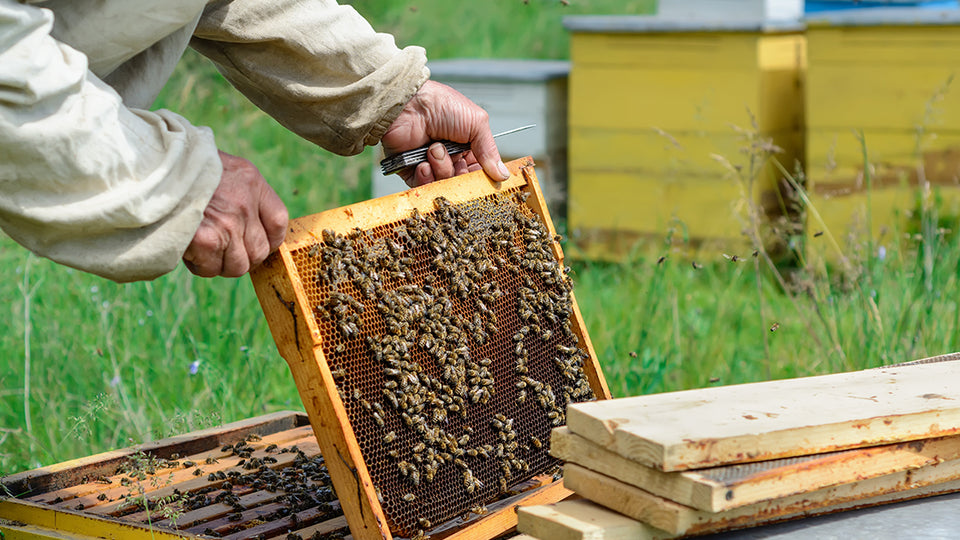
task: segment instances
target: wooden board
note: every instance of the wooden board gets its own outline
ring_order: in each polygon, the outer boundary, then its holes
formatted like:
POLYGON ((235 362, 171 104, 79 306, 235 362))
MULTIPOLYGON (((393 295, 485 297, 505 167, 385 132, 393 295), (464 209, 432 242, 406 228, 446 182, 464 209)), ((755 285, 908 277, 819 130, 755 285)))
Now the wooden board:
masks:
POLYGON ((554 429, 551 440, 551 453, 559 458, 609 476, 675 502, 708 512, 717 512, 769 500, 921 467, 949 460, 960 459, 960 437, 919 440, 906 443, 840 451, 821 454, 691 471, 665 472, 630 461, 570 432, 567 427, 554 429))
POLYGON ((518 510, 518 531, 542 540, 652 540, 672 536, 652 527, 584 499, 561 501, 555 504, 536 506, 529 506, 518 510))
POLYGON ((758 383, 709 388, 571 405, 568 409, 568 425, 571 431, 631 460, 666 471, 674 471, 821 453, 844 449, 960 434, 960 388, 955 384, 960 376, 960 362, 944 362, 758 383))
MULTIPOLYGON (((454 204, 519 189, 530 194, 525 203, 543 220, 551 235, 554 230, 534 173, 532 159, 524 158, 506 164, 513 176, 504 182, 494 182, 481 171, 438 182, 393 195, 293 220, 285 242, 276 253, 250 274, 280 353, 288 363, 322 451, 328 458, 328 467, 353 536, 359 540, 391 539, 390 520, 386 515, 371 474, 361 452, 358 437, 323 350, 322 332, 304 283, 314 276, 302 277, 294 257, 296 251, 313 249, 321 240, 321 230, 329 229, 345 235, 355 228, 366 230, 405 219, 415 210, 425 213, 434 211, 434 200, 442 196, 454 204)), ((572 298, 572 326, 581 346, 589 355, 585 370, 588 384, 598 398, 610 397, 575 303, 572 298)), ((515 516, 511 508, 500 514, 494 513, 465 528, 462 533, 472 538, 493 538, 515 525, 515 516)), ((559 483, 522 496, 513 506, 524 504, 525 496, 539 504, 559 500, 569 494, 559 483)), ((551 249, 561 263, 563 255, 556 241, 551 249)))
POLYGON ((960 460, 954 460, 912 471, 907 471, 743 507, 719 513, 702 512, 660 497, 615 479, 573 464, 566 464, 564 475, 566 485, 580 495, 597 503, 671 534, 704 534, 847 510, 960 491, 960 460))

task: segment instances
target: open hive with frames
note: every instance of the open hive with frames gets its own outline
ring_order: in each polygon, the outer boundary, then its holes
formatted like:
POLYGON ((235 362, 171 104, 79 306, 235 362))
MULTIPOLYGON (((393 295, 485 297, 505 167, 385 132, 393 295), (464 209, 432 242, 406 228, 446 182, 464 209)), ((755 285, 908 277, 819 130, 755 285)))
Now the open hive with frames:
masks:
POLYGON ((493 537, 515 524, 513 505, 552 502, 568 494, 552 477, 560 464, 547 451, 551 429, 564 423, 566 403, 610 397, 574 299, 557 237, 538 186, 530 157, 507 164, 512 178, 498 184, 479 172, 292 221, 285 244, 253 274, 254 284, 279 350, 290 366, 354 538, 493 537))

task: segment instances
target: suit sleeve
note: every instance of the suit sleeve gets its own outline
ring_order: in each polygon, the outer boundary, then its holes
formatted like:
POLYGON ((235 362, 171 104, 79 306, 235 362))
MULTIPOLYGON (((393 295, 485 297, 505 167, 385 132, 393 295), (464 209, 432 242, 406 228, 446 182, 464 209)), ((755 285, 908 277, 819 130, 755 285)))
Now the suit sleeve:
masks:
POLYGON ((35 253, 72 267, 118 281, 152 279, 174 268, 194 235, 207 203, 220 180, 221 166, 212 132, 168 111, 155 112, 126 108, 117 94, 88 70, 86 56, 49 36, 54 16, 47 10, 8 0, 0 0, 0 226, 9 236, 35 253))
POLYGON ((359 153, 365 146, 376 144, 407 102, 429 77, 424 49, 414 46, 398 49, 391 35, 376 33, 352 7, 339 5, 331 0, 222 0, 209 3, 190 44, 216 63, 222 74, 254 103, 290 130, 328 150, 345 156, 359 153))

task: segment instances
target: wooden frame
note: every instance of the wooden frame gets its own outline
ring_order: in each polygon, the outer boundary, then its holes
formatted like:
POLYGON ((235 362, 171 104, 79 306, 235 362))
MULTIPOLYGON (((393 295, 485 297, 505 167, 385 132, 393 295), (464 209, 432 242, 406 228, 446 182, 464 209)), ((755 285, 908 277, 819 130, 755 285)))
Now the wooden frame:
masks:
POLYGON ((911 471, 904 471, 852 483, 835 486, 811 492, 758 503, 717 513, 700 511, 663 498, 610 477, 570 463, 565 466, 564 477, 566 483, 577 493, 588 499, 671 535, 705 534, 866 507, 960 491, 960 460, 952 460, 911 471))
POLYGON ((564 427, 554 429, 551 440, 551 454, 566 461, 571 462, 684 505, 708 512, 719 512, 739 507, 902 471, 916 469, 944 461, 960 459, 960 436, 924 440, 738 465, 688 471, 664 472, 626 459, 575 434, 564 427))
MULTIPOLYGON (((345 233, 356 227, 367 228, 404 219, 415 209, 421 212, 433 211, 433 200, 441 196, 455 204, 519 187, 531 194, 526 203, 543 219, 551 235, 556 234, 538 185, 531 157, 507 163, 512 176, 504 182, 494 182, 481 171, 434 183, 397 194, 328 211, 292 221, 284 245, 250 275, 281 355, 288 363, 309 417, 354 538, 358 540, 391 539, 392 535, 370 474, 359 449, 357 438, 320 345, 320 330, 307 301, 303 283, 292 256, 293 251, 315 244, 322 228, 345 233)), ((473 539, 492 538, 514 526, 516 522, 514 505, 554 503, 570 493, 556 482, 521 497, 508 507, 488 515, 458 532, 452 531, 447 538, 468 536, 473 539)), ((609 398, 609 393, 574 298, 572 327, 589 357, 585 370, 589 384, 598 398, 609 398)), ((559 243, 553 242, 553 250, 559 261, 564 261, 559 243)))

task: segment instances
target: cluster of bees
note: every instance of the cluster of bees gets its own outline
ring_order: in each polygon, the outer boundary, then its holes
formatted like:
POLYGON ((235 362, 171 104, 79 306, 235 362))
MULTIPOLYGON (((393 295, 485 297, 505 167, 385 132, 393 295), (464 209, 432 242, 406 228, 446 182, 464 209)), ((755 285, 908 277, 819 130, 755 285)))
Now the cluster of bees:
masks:
POLYGON ((511 490, 510 486, 556 466, 543 447, 551 426, 563 424, 565 404, 594 398, 584 373, 585 354, 571 328, 571 282, 553 253, 555 238, 525 205, 526 193, 518 192, 455 205, 442 198, 436 199, 434 212, 416 212, 395 223, 365 231, 358 228, 343 235, 324 229, 320 242, 300 253, 317 269, 311 284, 316 316, 323 334, 323 350, 385 508, 396 532, 422 538, 432 526, 511 490), (459 501, 443 500, 438 494, 457 485, 464 495, 459 501))
MULTIPOLYGON (((186 511, 194 510, 214 504, 222 504, 232 507, 227 520, 240 522, 246 509, 241 503, 240 495, 253 490, 262 490, 281 494, 274 500, 284 506, 271 513, 257 516, 260 521, 267 522, 289 517, 295 526, 297 513, 312 508, 318 508, 322 511, 319 519, 329 519, 342 514, 338 505, 331 505, 336 499, 322 456, 309 457, 297 447, 281 448, 272 443, 263 450, 268 454, 294 453, 295 457, 290 465, 275 469, 270 467, 278 461, 273 456, 253 457, 254 448, 245 440, 236 443, 223 446, 220 451, 241 458, 237 465, 229 470, 209 473, 206 477, 210 485, 187 494, 175 493, 182 496, 181 510, 186 511)), ((195 476, 203 476, 201 464, 188 461, 180 462, 173 458, 169 460, 154 460, 149 469, 130 473, 131 466, 124 468, 132 478, 123 477, 131 481, 136 474, 155 475, 158 469, 168 468, 193 467, 195 476)), ((126 509, 127 513, 143 510, 143 501, 126 509)), ((209 528, 203 531, 204 536, 217 537, 222 535, 209 528)), ((316 535, 310 540, 332 540, 332 535, 316 535)), ((205 464, 210 465, 218 462, 218 458, 208 457, 205 464)), ((256 440, 257 436, 251 435, 249 440, 256 440)))

